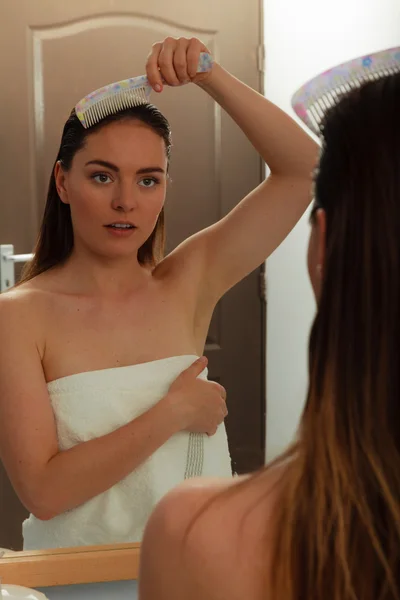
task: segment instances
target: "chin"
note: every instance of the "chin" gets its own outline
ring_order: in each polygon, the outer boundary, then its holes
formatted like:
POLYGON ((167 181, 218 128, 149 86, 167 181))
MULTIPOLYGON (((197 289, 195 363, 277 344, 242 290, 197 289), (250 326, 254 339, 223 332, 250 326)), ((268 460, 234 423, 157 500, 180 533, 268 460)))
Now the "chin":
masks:
POLYGON ((138 252, 139 248, 135 248, 117 249, 113 249, 115 250, 109 249, 107 253, 103 250, 102 254, 104 258, 113 259, 124 259, 135 258, 138 256, 138 252))
POLYGON ((92 247, 91 251, 96 255, 106 260, 115 259, 121 259, 133 257, 136 257, 138 253, 140 247, 137 243, 133 244, 121 243, 116 242, 118 243, 109 243, 105 244, 100 247, 92 247))

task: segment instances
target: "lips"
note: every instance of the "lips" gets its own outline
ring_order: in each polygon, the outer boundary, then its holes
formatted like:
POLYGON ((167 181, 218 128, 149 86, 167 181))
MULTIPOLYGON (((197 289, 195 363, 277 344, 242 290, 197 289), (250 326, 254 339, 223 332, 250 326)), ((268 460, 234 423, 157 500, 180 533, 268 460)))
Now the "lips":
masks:
POLYGON ((134 223, 124 221, 122 222, 115 222, 107 225, 104 227, 115 229, 121 229, 121 230, 125 229, 129 230, 137 227, 133 224, 134 223))

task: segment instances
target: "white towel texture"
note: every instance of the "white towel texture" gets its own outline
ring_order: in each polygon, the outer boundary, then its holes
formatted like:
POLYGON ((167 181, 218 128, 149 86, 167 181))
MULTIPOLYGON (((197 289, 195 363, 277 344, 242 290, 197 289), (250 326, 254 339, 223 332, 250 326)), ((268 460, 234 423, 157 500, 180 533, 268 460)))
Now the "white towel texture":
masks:
MULTIPOLYGON (((23 524, 24 550, 133 542, 141 542, 145 525, 155 505, 168 491, 187 478, 198 476, 231 477, 231 464, 225 427, 223 423, 214 436, 181 432, 173 436, 148 459, 125 478, 108 490, 76 508, 47 521, 42 521, 31 515, 23 524)), ((81 373, 61 378, 49 383, 48 388, 56 421, 60 450, 66 450, 78 444, 107 434, 135 419, 154 405, 164 396, 175 379, 196 360, 196 356, 184 355, 123 367, 81 373)), ((199 377, 207 379, 206 369, 199 377)))

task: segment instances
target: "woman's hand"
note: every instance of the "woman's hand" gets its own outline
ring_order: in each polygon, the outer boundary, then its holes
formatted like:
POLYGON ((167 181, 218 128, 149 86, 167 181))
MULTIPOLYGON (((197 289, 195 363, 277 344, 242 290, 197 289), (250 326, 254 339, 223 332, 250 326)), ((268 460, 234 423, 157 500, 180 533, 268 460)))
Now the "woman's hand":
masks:
POLYGON ((203 82, 210 77, 212 70, 205 73, 197 73, 198 65, 201 52, 209 52, 205 45, 197 38, 176 38, 168 37, 162 42, 158 42, 154 44, 147 60, 146 67, 146 73, 150 84, 156 92, 161 92, 163 88, 164 84, 171 86, 180 86, 191 82, 196 83, 203 82))
POLYGON ((226 391, 219 383, 198 378, 207 365, 207 359, 203 357, 196 361, 180 374, 170 387, 168 393, 162 400, 168 407, 168 412, 178 424, 179 431, 188 431, 194 433, 205 433, 211 436, 215 434, 219 426, 228 414, 226 403, 226 391))

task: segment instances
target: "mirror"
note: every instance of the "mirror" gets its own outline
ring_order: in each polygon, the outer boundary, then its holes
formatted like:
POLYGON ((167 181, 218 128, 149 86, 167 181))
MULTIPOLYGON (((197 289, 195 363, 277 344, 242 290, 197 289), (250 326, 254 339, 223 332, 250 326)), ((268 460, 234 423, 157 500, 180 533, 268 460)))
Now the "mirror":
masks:
MULTIPOLYGON (((14 51, 0 57, 0 76, 14 83, 1 92, 2 148, 1 172, 2 200, 0 207, 0 244, 7 255, 0 260, 4 287, 10 287, 12 274, 17 282, 24 261, 13 258, 32 252, 43 214, 49 177, 55 160, 64 124, 76 102, 87 93, 111 82, 141 74, 152 43, 169 36, 199 36, 217 58, 221 57, 226 67, 255 89, 261 89, 261 74, 256 63, 256 50, 261 29, 258 0, 253 0, 253 12, 247 4, 236 8, 235 24, 227 28, 225 16, 233 7, 225 0, 209 11, 193 3, 185 7, 155 0, 150 8, 139 2, 115 1, 100 0, 96 3, 74 0, 64 4, 25 0, 3 0, 2 35, 14 51)), ((117 495, 115 486, 76 508, 49 519, 30 517, 13 490, 2 465, 0 471, 0 547, 22 550, 22 524, 25 520, 26 549, 138 542, 154 504, 171 488, 188 476, 250 472, 264 463, 265 402, 264 379, 265 366, 264 305, 260 284, 262 272, 257 270, 233 290, 217 305, 208 333, 205 352, 209 360, 209 377, 226 387, 229 399, 229 416, 226 423, 231 462, 225 437, 190 434, 169 439, 155 456, 130 474, 132 486, 124 476, 117 495), (84 526, 90 517, 94 525, 89 536, 84 526), (69 521, 72 513, 80 516, 69 521)), ((164 395, 171 382, 195 359, 194 355, 176 356, 170 371, 168 353, 158 350, 158 341, 167 335, 174 339, 181 325, 154 316, 152 347, 143 352, 131 351, 129 363, 103 349, 111 345, 110 332, 85 326, 85 321, 70 321, 66 311, 51 321, 51 340, 58 359, 43 365, 48 393, 57 424, 58 438, 61 451, 116 430, 147 410, 143 398, 152 404, 164 395)), ((184 239, 218 220, 263 179, 259 158, 239 130, 198 87, 189 85, 178 90, 169 89, 153 100, 169 120, 174 138, 166 205, 167 251, 172 250, 184 239)))
POLYGON ((0 566, 1 580, 2 584, 16 584, 36 589, 41 588, 116 581, 121 582, 133 582, 138 578, 140 548, 139 544, 115 544, 111 546, 88 547, 88 546, 71 549, 58 549, 34 551, 6 552, 1 560, 0 566))

